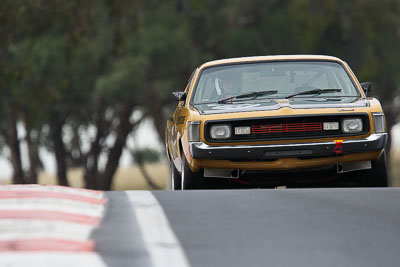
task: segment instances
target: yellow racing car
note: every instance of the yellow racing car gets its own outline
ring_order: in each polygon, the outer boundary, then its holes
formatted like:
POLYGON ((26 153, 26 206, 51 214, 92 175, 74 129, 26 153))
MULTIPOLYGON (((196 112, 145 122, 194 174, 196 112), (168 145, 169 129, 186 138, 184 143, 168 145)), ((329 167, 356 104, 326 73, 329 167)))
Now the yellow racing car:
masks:
POLYGON ((384 113, 378 100, 366 96, 372 84, 359 82, 347 64, 336 57, 308 55, 294 55, 292 56, 265 56, 225 59, 208 62, 195 69, 189 80, 185 91, 172 93, 178 101, 177 108, 168 121, 165 134, 167 154, 171 167, 170 187, 174 190, 212 188, 216 181, 224 181, 255 186, 275 186, 293 183, 306 184, 311 181, 328 182, 339 179, 349 181, 358 186, 387 186, 385 148, 387 137, 384 113))

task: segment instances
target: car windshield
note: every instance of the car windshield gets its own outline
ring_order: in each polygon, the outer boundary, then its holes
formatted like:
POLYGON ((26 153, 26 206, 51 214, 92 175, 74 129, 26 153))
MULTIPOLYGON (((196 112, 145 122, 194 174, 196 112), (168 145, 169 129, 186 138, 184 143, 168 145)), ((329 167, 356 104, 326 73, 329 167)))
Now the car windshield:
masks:
POLYGON ((271 98, 277 99, 291 96, 291 99, 301 98, 330 97, 356 97, 360 96, 346 71, 341 64, 330 61, 295 61, 291 62, 283 61, 285 62, 251 63, 246 63, 213 67, 208 68, 203 70, 199 79, 192 102, 193 104, 216 103, 230 103, 230 101, 220 101, 232 97, 232 101, 238 96, 255 92, 276 91, 274 94, 265 94, 265 96, 244 98, 239 101, 262 101, 262 99, 271 98), (323 94, 302 94, 300 93, 316 89, 321 90, 334 88, 336 89, 323 94))

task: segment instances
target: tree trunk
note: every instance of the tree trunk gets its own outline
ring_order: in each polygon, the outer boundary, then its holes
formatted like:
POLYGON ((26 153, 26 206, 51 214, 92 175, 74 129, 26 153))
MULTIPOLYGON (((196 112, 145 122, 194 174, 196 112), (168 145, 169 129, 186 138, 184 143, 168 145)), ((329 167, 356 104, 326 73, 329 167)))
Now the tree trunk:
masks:
POLYGON ((132 151, 133 156, 134 154, 135 161, 139 168, 139 169, 147 183, 151 189, 161 189, 160 187, 155 184, 150 176, 145 169, 143 160, 140 154, 132 151))
POLYGON ((34 143, 30 135, 30 128, 26 123, 26 130, 27 134, 26 135, 26 139, 28 147, 29 162, 30 167, 29 172, 26 178, 26 182, 30 184, 37 184, 38 180, 38 171, 40 163, 38 162, 40 159, 38 156, 38 145, 34 143))
POLYGON ((100 137, 98 132, 96 138, 94 142, 92 142, 91 150, 88 155, 87 158, 86 162, 84 178, 85 182, 85 187, 88 189, 98 189, 97 177, 98 175, 98 159, 100 152, 100 137))
POLYGON ((59 185, 68 186, 67 173, 66 158, 67 154, 64 145, 62 138, 62 128, 64 124, 64 120, 61 120, 56 118, 56 119, 53 126, 52 133, 56 161, 57 167, 57 173, 58 183, 59 185))
POLYGON ((165 118, 161 115, 161 111, 158 107, 156 110, 155 108, 151 115, 152 116, 154 125, 160 141, 163 143, 165 142, 165 128, 166 120, 163 119, 165 118))
POLYGON ((105 169, 104 170, 100 177, 101 187, 102 190, 111 190, 112 180, 114 175, 118 167, 120 158, 122 154, 126 141, 128 135, 136 124, 132 124, 130 121, 130 117, 133 109, 133 104, 125 104, 121 112, 119 125, 117 126, 116 133, 116 139, 114 144, 109 153, 105 169))
POLYGON ((98 162, 99 156, 101 152, 101 141, 104 137, 105 125, 104 127, 105 122, 103 117, 102 112, 99 112, 96 124, 97 130, 96 136, 95 140, 91 143, 91 147, 88 153, 86 159, 84 180, 85 178, 85 187, 89 189, 98 189, 98 162))
MULTIPOLYGON (((148 97, 149 101, 145 101, 147 102, 147 107, 149 114, 153 120, 153 124, 156 130, 158 136, 161 143, 164 143, 165 135, 165 127, 166 121, 163 116, 162 113, 162 109, 164 106, 162 102, 159 97, 155 91, 155 89, 150 86, 149 85, 148 97)), ((151 74, 148 79, 151 81, 152 77, 151 78, 151 74)))
POLYGON ((25 183, 24 178, 24 173, 22 165, 21 155, 20 144, 18 137, 17 125, 17 121, 13 115, 11 115, 10 118, 10 124, 9 126, 7 142, 10 148, 11 154, 11 161, 13 168, 13 176, 12 180, 13 184, 23 184, 25 183))

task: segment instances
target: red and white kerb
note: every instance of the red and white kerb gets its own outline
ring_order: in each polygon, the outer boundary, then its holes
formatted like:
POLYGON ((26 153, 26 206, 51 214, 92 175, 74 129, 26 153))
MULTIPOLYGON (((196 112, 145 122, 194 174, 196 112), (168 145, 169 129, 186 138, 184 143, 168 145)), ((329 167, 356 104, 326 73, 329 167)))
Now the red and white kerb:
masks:
POLYGON ((57 186, 29 185, 6 185, 0 187, 0 266, 106 266, 94 249, 95 243, 90 238, 92 231, 99 225, 104 213, 106 200, 102 191, 98 191, 57 186))

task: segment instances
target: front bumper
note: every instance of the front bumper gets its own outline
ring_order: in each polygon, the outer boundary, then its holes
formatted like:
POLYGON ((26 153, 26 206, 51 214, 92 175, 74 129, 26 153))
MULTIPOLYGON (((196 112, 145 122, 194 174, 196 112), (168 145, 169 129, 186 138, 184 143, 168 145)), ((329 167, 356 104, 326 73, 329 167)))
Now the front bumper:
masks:
MULTIPOLYGON (((317 157, 327 157, 337 155, 335 151, 336 143, 333 141, 325 141, 327 142, 304 143, 275 144, 265 145, 247 145, 225 146, 211 146, 201 142, 194 142, 190 143, 190 151, 192 158, 197 159, 231 160, 271 159, 284 158, 308 157, 312 158, 317 157)), ((344 140, 341 146, 343 151, 339 155, 381 150, 385 147, 387 140, 387 133, 382 133, 380 134, 373 134, 366 138, 362 139, 348 140, 344 140)))

